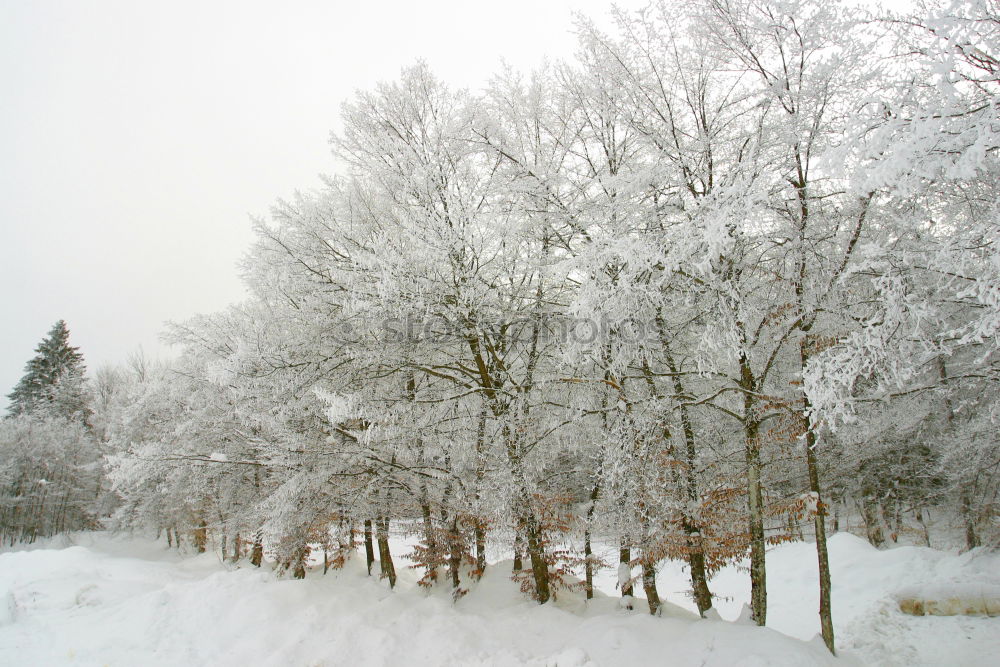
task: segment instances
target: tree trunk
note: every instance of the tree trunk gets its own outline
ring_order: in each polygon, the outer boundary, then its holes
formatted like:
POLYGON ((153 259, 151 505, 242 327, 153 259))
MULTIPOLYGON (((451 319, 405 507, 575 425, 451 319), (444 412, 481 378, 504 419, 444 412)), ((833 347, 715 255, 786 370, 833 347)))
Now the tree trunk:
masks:
POLYGON ((823 640, 830 652, 835 654, 834 630, 832 621, 831 600, 831 582, 825 524, 826 509, 822 502, 818 477, 818 467, 815 451, 815 436, 811 428, 806 432, 806 452, 807 466, 811 492, 817 504, 817 509, 814 520, 817 556, 819 569, 820 599, 819 611, 823 640))
POLYGON ((457 519, 453 519, 450 526, 449 533, 449 570, 451 577, 453 596, 457 599, 460 593, 460 571, 462 552, 462 542, 457 519))
POLYGON ((255 535, 255 539, 252 547, 250 561, 253 566, 260 567, 262 563, 263 557, 262 534, 259 530, 255 535))
POLYGON ((207 539, 207 526, 203 518, 199 522, 198 527, 193 532, 193 539, 195 547, 198 553, 203 553, 206 551, 207 539))
POLYGON ((752 616, 757 625, 762 626, 766 625, 767 603, 765 540, 763 516, 763 503, 761 481, 761 472, 762 468, 758 438, 759 424, 754 417, 745 417, 745 454, 748 482, 748 504, 751 554, 750 563, 751 593, 751 606, 752 616))
POLYGON ((476 552, 476 580, 481 579, 486 569, 486 537, 483 520, 476 518, 474 528, 474 536, 476 552))
MULTIPOLYGON (((697 479, 697 451, 693 424, 687 406, 680 398, 685 395, 684 387, 679 370, 670 351, 668 340, 662 319, 658 316, 657 323, 660 329, 661 345, 664 351, 669 370, 673 377, 672 383, 675 396, 679 404, 682 429, 685 445, 685 459, 684 474, 685 488, 688 501, 694 506, 701 502, 697 479)), ((688 538, 688 562, 690 570, 693 595, 699 611, 699 615, 703 617, 712 604, 712 595, 708 586, 708 579, 705 567, 704 543, 699 529, 692 518, 686 512, 682 519, 682 527, 688 538)), ((669 438, 669 431, 665 429, 665 438, 669 438)))
MULTIPOLYGON (((823 640, 830 652, 835 655, 834 627, 832 622, 831 599, 831 582, 825 524, 826 508, 823 502, 819 479, 818 463, 815 449, 817 445, 815 426, 811 419, 811 403, 808 395, 803 392, 803 417, 805 429, 805 450, 810 491, 816 504, 814 523, 819 576, 820 594, 819 613, 823 640)), ((808 359, 807 339, 803 338, 800 347, 801 368, 805 370, 808 359)))
MULTIPOLYGON (((960 499, 960 511, 965 527, 966 550, 971 550, 981 545, 981 541, 976 529, 976 519, 971 496, 969 492, 969 486, 967 482, 962 489, 960 499)), ((944 402, 946 424, 951 427, 954 421, 954 409, 950 398, 946 392, 944 402)), ((937 362, 940 380, 944 383, 948 378, 947 367, 943 356, 938 356, 937 362)))
POLYGON ((917 507, 915 513, 916 519, 920 525, 925 544, 926 547, 930 548, 931 544, 928 526, 924 518, 925 510, 921 507, 917 507))
POLYGON ((369 518, 364 521, 364 541, 365 547, 367 572, 370 577, 371 574, 372 566, 375 560, 374 553, 372 526, 372 522, 369 518))
POLYGON ((975 514, 972 508, 972 504, 971 497, 966 489, 961 496, 961 512, 965 527, 966 549, 971 550, 982 545, 976 529, 976 521, 975 514))
MULTIPOLYGON (((476 490, 477 514, 481 512, 479 505, 480 493, 485 475, 486 461, 484 449, 485 441, 485 433, 487 414, 487 407, 485 403, 481 407, 477 426, 476 449, 476 490)), ((474 536, 476 551, 476 580, 481 579, 486 570, 486 537, 485 522, 477 516, 474 523, 474 536)))
MULTIPOLYGON (((441 511, 441 525, 446 527, 446 542, 441 548, 447 552, 448 570, 452 585, 453 600, 457 600, 463 593, 460 588, 460 572, 463 540, 459 532, 458 513, 449 520, 449 502, 452 492, 452 485, 450 481, 446 486, 442 496, 441 511)), ((445 468, 450 467, 450 457, 446 457, 445 468)))
POLYGON ((883 547, 885 541, 884 538, 877 504, 869 498, 863 496, 860 501, 862 516, 865 523, 867 540, 877 548, 883 547))
POLYGON ((655 576, 655 568, 652 562, 647 562, 644 556, 642 564, 642 576, 643 588, 646 595, 650 614, 655 616, 659 615, 661 604, 656 585, 655 576))
POLYGON ((520 573, 523 569, 522 555, 523 551, 523 544, 520 527, 516 527, 515 531, 513 549, 514 554, 513 561, 513 565, 512 569, 514 574, 520 573))
MULTIPOLYGON (((688 553, 688 558, 693 594, 700 616, 704 617, 706 612, 712 607, 712 595, 708 585, 708 577, 705 562, 705 556, 703 548, 697 548, 688 553)), ((690 539, 696 539, 700 544, 702 539, 699 531, 686 524, 684 528, 690 539), (694 536, 693 532, 697 532, 697 536, 694 536)))
MULTIPOLYGON (((620 538, 619 561, 619 582, 622 598, 633 597, 633 587, 631 583, 631 557, 630 548, 626 537, 624 535, 620 538)), ((627 608, 632 609, 631 604, 627 603, 627 608)))
POLYGON ((523 531, 535 586, 535 599, 541 604, 546 603, 550 598, 548 567, 545 555, 542 529, 531 503, 531 497, 524 473, 520 448, 508 428, 506 435, 508 462, 514 477, 520 487, 519 492, 515 500, 516 506, 513 514, 518 518, 519 537, 523 531))
POLYGON ((593 598, 594 587, 593 586, 593 555, 591 541, 591 533, 588 526, 584 531, 585 579, 585 591, 586 599, 589 600, 593 598))
POLYGON ((377 535, 381 574, 381 578, 389 578, 390 588, 394 588, 396 581, 396 574, 389 546, 389 518, 376 518, 375 522, 377 535))
MULTIPOLYGON (((535 597, 539 604, 544 604, 550 599, 550 592, 547 563, 545 557, 543 540, 541 528, 530 506, 524 505, 522 519, 533 578, 535 585, 535 597)), ((528 503, 527 497, 522 497, 522 503, 528 503)))
POLYGON ((587 511, 584 538, 585 568, 585 585, 586 599, 592 599, 594 590, 593 583, 594 567, 590 528, 600 490, 599 484, 595 484, 590 495, 590 503, 587 511))
POLYGON ((421 503, 421 507, 427 552, 429 556, 427 566, 427 575, 431 581, 437 582, 437 570, 434 564, 438 557, 438 546, 436 542, 430 506, 426 499, 427 496, 426 487, 422 486, 421 492, 423 499, 421 503))
POLYGON ((740 353, 740 386, 743 391, 743 419, 745 458, 747 469, 748 491, 748 514, 751 552, 750 565, 751 591, 751 615, 758 626, 766 625, 767 604, 765 539, 763 515, 762 472, 762 464, 760 452, 760 418, 758 414, 755 396, 757 385, 749 360, 744 352, 740 353))
POLYGON ((305 545, 301 545, 293 552, 293 578, 298 579, 304 579, 306 574, 305 569, 305 563, 307 551, 307 547, 305 545))

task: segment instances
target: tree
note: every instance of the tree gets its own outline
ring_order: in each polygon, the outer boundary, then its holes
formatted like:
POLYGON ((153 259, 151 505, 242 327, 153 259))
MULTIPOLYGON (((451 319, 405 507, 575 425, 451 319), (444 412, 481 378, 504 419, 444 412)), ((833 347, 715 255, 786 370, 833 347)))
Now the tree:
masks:
POLYGON ((64 320, 58 320, 36 349, 36 356, 25 365, 25 374, 8 397, 11 402, 8 410, 11 415, 19 415, 41 407, 50 408, 62 416, 87 420, 89 416, 83 384, 86 367, 78 347, 69 346, 69 331, 64 320))
POLYGON ((253 299, 223 313, 190 321, 173 332, 186 351, 175 367, 135 391, 131 405, 112 421, 93 420, 122 450, 111 462, 122 520, 190 531, 197 540, 255 535, 253 563, 259 564, 264 545, 300 577, 310 542, 352 549, 355 526, 365 525, 370 569, 377 539, 383 576, 395 580, 388 539, 391 521, 423 534, 413 559, 430 587, 447 566, 456 599, 462 561, 484 568, 487 529, 514 546, 516 575, 541 603, 555 595, 574 556, 559 542, 580 528, 588 590, 593 580, 592 534, 618 542, 622 593, 633 591, 632 568, 639 566, 651 614, 659 609, 654 570, 663 558, 686 558, 699 611, 711 608, 710 576, 725 563, 749 554, 753 618, 766 624, 766 547, 794 532, 785 522, 811 517, 819 560, 823 638, 834 649, 824 501, 831 491, 884 504, 895 520, 934 493, 960 496, 971 546, 982 539, 981 506, 998 495, 991 391, 1000 375, 997 351, 996 142, 990 138, 995 82, 974 71, 995 72, 990 38, 943 37, 951 19, 905 24, 938 47, 913 52, 950 58, 968 94, 935 101, 936 89, 894 90, 871 63, 871 51, 891 47, 867 25, 815 0, 704 0, 689 8, 665 1, 632 17, 619 12, 616 38, 582 22, 579 62, 536 71, 528 80, 505 71, 481 94, 452 90, 420 65, 345 104, 342 129, 330 142, 345 171, 320 190, 278 202, 243 267, 253 299), (869 424, 831 431, 851 407, 869 424), (920 412, 900 430, 899 414, 920 412))
POLYGON ((997 205, 1000 172, 1000 13, 994 0, 973 0, 966 2, 921 2, 909 15, 891 15, 881 19, 897 40, 890 44, 901 66, 890 72, 895 79, 857 113, 844 161, 858 164, 852 179, 854 190, 884 189, 890 196, 893 243, 864 249, 867 260, 849 272, 855 285, 867 283, 867 307, 853 316, 858 325, 810 362, 804 379, 817 416, 834 426, 870 419, 874 406, 888 401, 902 405, 900 398, 927 395, 944 421, 921 428, 923 439, 950 443, 938 456, 945 489, 951 489, 965 523, 967 548, 977 546, 995 505, 996 438, 980 428, 982 417, 992 412, 998 369, 1000 314, 998 291, 1000 209, 997 205))
POLYGON ((36 355, 26 366, 26 373, 10 395, 10 415, 0 423, 0 535, 11 544, 17 541, 29 542, 67 530, 76 530, 93 526, 95 502, 100 493, 100 453, 89 420, 91 412, 87 401, 83 357, 79 350, 68 343, 69 332, 64 321, 60 319, 36 349, 36 355))

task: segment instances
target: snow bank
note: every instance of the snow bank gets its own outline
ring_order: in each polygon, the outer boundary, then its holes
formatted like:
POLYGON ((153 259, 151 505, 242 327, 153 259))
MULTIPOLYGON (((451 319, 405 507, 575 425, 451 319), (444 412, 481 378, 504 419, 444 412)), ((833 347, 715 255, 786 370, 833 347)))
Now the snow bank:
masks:
MULTIPOLYGON (((221 564, 214 555, 182 556, 151 540, 88 533, 51 542, 44 548, 0 554, 0 665, 403 665, 555 665, 581 667, 628 665, 831 665, 835 664, 992 666, 1000 652, 1000 619, 981 616, 912 616, 900 612, 898 600, 906 593, 926 599, 944 591, 989 592, 1000 586, 1000 555, 979 549, 959 556, 916 546, 877 551, 864 540, 843 532, 830 538, 834 622, 841 659, 832 659, 818 639, 816 559, 812 543, 785 544, 768 552, 769 610, 767 630, 737 620, 749 599, 748 575, 738 567, 725 568, 712 581, 717 617, 698 621, 686 592, 690 582, 682 563, 667 563, 657 578, 661 596, 666 602, 663 619, 649 617, 640 598, 631 612, 619 608, 616 585, 619 574, 613 567, 600 572, 596 582, 606 593, 589 602, 573 594, 541 607, 526 600, 508 578, 509 562, 491 566, 485 578, 455 605, 446 589, 427 592, 415 585, 418 574, 399 561, 400 582, 396 591, 365 575, 361 558, 324 577, 314 570, 304 581, 278 579, 270 570, 221 564)), ((394 539, 396 554, 405 553, 403 543, 394 539)))
MULTIPOLYGON (((992 667, 1000 654, 1000 619, 981 616, 911 616, 900 611, 899 600, 906 594, 917 593, 921 596, 948 590, 976 593, 995 591, 1000 584, 1000 553, 979 549, 959 555, 923 547, 901 547, 879 551, 862 538, 848 533, 837 533, 829 541, 832 587, 832 608, 837 646, 841 654, 852 654, 873 665, 992 667)), ((818 615, 818 570, 815 544, 802 542, 782 545, 768 551, 768 627, 804 640, 813 640, 820 631, 818 615)), ((734 622, 751 599, 746 565, 723 568, 710 583, 720 617, 734 622)), ((681 563, 666 563, 657 579, 661 596, 693 611, 696 607, 686 593, 690 586, 689 574, 681 563)), ((614 592, 614 573, 602 575, 599 582, 604 591, 614 592)))
POLYGON ((47 665, 453 665, 548 665, 568 667, 607 665, 820 665, 855 664, 832 658, 821 644, 797 641, 770 630, 713 620, 698 620, 679 608, 669 608, 664 619, 618 609, 616 599, 600 595, 589 603, 571 594, 543 607, 525 600, 509 579, 507 567, 496 566, 455 605, 445 590, 427 592, 416 586, 414 571, 403 571, 396 592, 365 574, 359 558, 326 576, 311 572, 306 580, 280 580, 268 570, 223 565, 211 554, 182 558, 149 540, 90 537, 87 545, 0 554, 0 664, 47 665))

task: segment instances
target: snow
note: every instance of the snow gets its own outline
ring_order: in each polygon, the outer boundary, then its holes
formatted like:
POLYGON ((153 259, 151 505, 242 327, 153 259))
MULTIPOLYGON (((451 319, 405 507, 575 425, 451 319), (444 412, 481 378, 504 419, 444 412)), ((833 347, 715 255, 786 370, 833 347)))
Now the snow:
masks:
MULTIPOLYGON (((832 607, 838 651, 855 655, 867 664, 919 666, 960 665, 967 667, 994 665, 1000 652, 1000 619, 981 616, 913 617, 899 611, 899 598, 914 594, 927 597, 964 595, 989 597, 1000 584, 1000 554, 981 549, 959 555, 923 547, 904 546, 880 551, 853 534, 841 532, 828 539, 832 585, 832 607)), ((767 626, 790 636, 813 641, 820 632, 817 558, 814 543, 799 542, 778 546, 767 553, 768 593, 767 626)), ((724 568, 710 582, 718 614, 727 621, 749 620, 750 587, 745 565, 724 568)), ((661 597, 694 612, 697 606, 687 593, 691 578, 681 562, 669 562, 663 568, 656 579, 661 597)), ((615 585, 613 573, 601 572, 594 583, 609 594, 615 585)))
MULTIPOLYGON (((894 595, 906 587, 974 582, 988 588, 1000 575, 1000 556, 979 550, 960 556, 913 546, 880 552, 854 536, 839 533, 830 540, 834 587, 834 614, 842 654, 835 660, 813 635, 817 631, 814 554, 810 543, 787 544, 769 552, 769 629, 746 623, 696 619, 691 601, 677 592, 686 589, 686 573, 670 563, 659 577, 660 593, 668 601, 662 618, 650 618, 641 599, 630 612, 619 608, 617 596, 598 593, 589 603, 576 594, 561 594, 557 602, 541 606, 526 600, 509 578, 509 562, 498 563, 454 605, 445 586, 428 592, 415 585, 419 575, 398 558, 399 586, 391 592, 385 582, 365 576, 362 556, 326 576, 315 570, 302 581, 278 578, 270 569, 221 563, 216 554, 183 555, 154 540, 98 534, 76 534, 39 549, 0 554, 0 664, 47 665, 553 665, 573 667, 604 665, 763 665, 942 664, 987 665, 1000 653, 1000 619, 981 617, 913 617, 900 613, 894 595)), ((723 619, 737 619, 748 597, 745 573, 727 567, 712 582, 713 592, 723 597, 716 608, 723 619)), ((604 569, 598 582, 612 595, 618 572, 604 569)))
POLYGON ((270 570, 222 564, 213 553, 184 557, 151 540, 82 535, 75 546, 0 554, 0 596, 5 600, 0 637, 0 664, 71 665, 557 665, 565 667, 660 664, 667 660, 676 665, 817 665, 850 664, 831 658, 821 646, 800 642, 771 631, 717 621, 700 621, 687 612, 669 606, 663 619, 617 609, 617 600, 600 595, 590 603, 568 594, 557 603, 540 606, 526 600, 508 578, 509 562, 490 568, 484 580, 453 606, 445 589, 428 593, 416 586, 417 572, 400 567, 400 583, 394 592, 383 582, 365 576, 362 559, 354 559, 344 570, 323 576, 316 571, 302 581, 278 579, 270 570))
POLYGON ((617 589, 621 590, 626 588, 632 579, 631 569, 627 563, 620 563, 618 567, 617 584, 617 589))

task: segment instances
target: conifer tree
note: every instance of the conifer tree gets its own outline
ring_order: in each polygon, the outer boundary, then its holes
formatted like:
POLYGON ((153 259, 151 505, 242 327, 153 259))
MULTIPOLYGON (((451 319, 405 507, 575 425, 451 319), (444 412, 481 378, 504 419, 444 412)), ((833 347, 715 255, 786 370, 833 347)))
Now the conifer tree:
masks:
POLYGON ((100 496, 101 483, 100 450, 90 421, 91 411, 88 404, 83 357, 78 348, 69 345, 69 332, 64 321, 59 319, 36 349, 36 356, 27 363, 24 376, 10 394, 9 416, 0 422, 0 539, 4 543, 30 542, 62 532, 95 527, 95 499, 100 496))
POLYGON ((7 397, 11 401, 8 410, 11 415, 18 415, 46 406, 61 416, 87 419, 87 411, 83 389, 83 378, 86 368, 79 348, 69 345, 69 331, 64 320, 58 320, 36 349, 36 356, 25 365, 25 374, 7 397))

